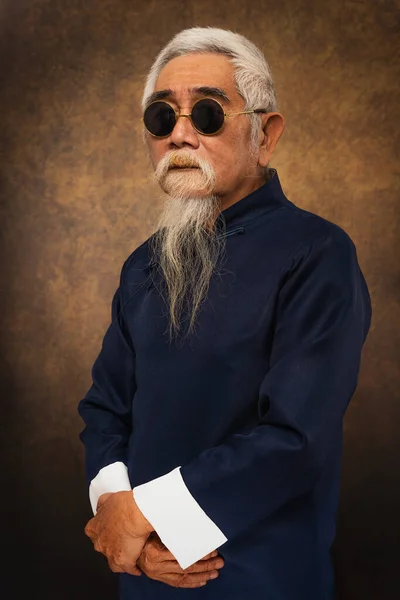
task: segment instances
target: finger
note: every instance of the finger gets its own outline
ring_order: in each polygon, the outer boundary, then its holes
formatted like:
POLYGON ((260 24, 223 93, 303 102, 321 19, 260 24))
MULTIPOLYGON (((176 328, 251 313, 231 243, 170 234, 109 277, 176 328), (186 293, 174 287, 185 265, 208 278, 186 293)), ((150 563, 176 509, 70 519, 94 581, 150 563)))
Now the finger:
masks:
POLYGON ((207 560, 214 557, 218 556, 218 551, 216 550, 207 555, 201 559, 198 560, 207 560))
POLYGON ((207 573, 217 569, 221 569, 224 565, 224 560, 220 557, 210 559, 206 560, 200 560, 184 570, 180 567, 179 563, 175 560, 161 563, 157 563, 156 567, 158 571, 164 572, 168 574, 178 574, 183 575, 191 573, 207 573))
POLYGON ((184 573, 200 573, 209 572, 215 570, 221 569, 225 564, 222 558, 219 557, 217 558, 210 559, 206 561, 205 560, 199 561, 195 563, 186 569, 185 569, 184 573))
MULTIPOLYGON (((183 575, 169 574, 165 574, 153 576, 150 575, 150 577, 156 580, 176 588, 195 588, 205 586, 211 578, 211 573, 207 573, 205 574, 183 575)), ((214 578, 218 577, 218 573, 216 572, 216 574, 214 578)))
POLYGON ((123 572, 125 572, 131 575, 138 576, 142 575, 142 572, 138 567, 134 566, 129 566, 131 567, 127 567, 123 572))
MULTIPOLYGON (((155 537, 151 537, 151 543, 158 551, 163 561, 171 560, 174 561, 176 560, 175 556, 171 553, 158 536, 153 536, 155 537)), ((218 550, 214 550, 199 560, 207 560, 214 557, 218 556, 218 550)))
POLYGON ((143 573, 142 572, 137 566, 133 565, 129 565, 117 564, 116 562, 109 559, 108 562, 110 569, 115 573, 127 573, 131 575, 139 576, 143 573))
POLYGON ((121 567, 112 561, 110 560, 108 560, 108 564, 111 571, 115 573, 123 573, 124 571, 121 567))
POLYGON ((91 519, 86 525, 84 529, 84 533, 91 539, 92 539, 95 537, 95 533, 92 527, 91 519))
POLYGON ((225 563, 221 557, 211 559, 207 560, 200 560, 184 570, 182 569, 177 561, 169 561, 163 564, 163 570, 168 573, 175 574, 181 574, 181 575, 197 573, 207 573, 216 570, 221 569, 225 563))
POLYGON ((216 571, 211 571, 211 572, 196 574, 186 574, 180 579, 178 587, 188 588, 199 587, 208 583, 210 580, 218 578, 220 572, 216 571))

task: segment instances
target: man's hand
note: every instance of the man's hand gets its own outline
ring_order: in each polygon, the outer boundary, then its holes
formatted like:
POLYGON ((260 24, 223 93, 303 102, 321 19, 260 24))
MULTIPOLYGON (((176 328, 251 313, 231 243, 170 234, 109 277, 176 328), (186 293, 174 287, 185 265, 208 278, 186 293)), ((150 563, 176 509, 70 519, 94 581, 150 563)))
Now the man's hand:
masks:
POLYGON ((97 513, 86 525, 85 532, 94 544, 95 550, 104 554, 108 561, 110 569, 114 572, 122 572, 134 575, 142 575, 136 564, 149 535, 154 529, 143 515, 137 506, 131 491, 122 491, 101 496, 97 506, 97 513))
POLYGON ((224 566, 223 558, 219 557, 216 550, 183 571, 173 555, 164 545, 157 534, 153 533, 149 537, 137 562, 137 564, 144 573, 150 578, 167 584, 174 587, 191 588, 196 588, 204 585, 211 579, 218 577, 218 569, 224 566))

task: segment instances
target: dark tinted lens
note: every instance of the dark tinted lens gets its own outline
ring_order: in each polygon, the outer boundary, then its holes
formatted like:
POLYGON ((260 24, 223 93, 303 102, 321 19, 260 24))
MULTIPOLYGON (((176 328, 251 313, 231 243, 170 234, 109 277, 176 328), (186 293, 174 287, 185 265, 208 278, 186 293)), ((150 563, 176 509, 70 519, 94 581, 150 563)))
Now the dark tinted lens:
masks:
POLYGON ((208 134, 216 133, 222 126, 224 121, 224 113, 222 108, 219 103, 211 99, 204 99, 199 101, 192 107, 192 121, 195 126, 201 133, 208 134))
POLYGON ((159 102, 155 102, 148 106, 144 113, 144 123, 149 132, 154 135, 162 137, 170 134, 175 126, 175 114, 173 108, 167 103, 161 101, 159 102))

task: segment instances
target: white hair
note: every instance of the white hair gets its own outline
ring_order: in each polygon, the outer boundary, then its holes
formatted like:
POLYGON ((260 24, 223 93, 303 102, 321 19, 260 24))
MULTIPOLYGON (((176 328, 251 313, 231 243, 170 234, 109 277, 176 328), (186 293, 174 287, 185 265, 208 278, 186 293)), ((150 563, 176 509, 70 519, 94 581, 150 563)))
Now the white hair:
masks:
MULTIPOLYGON (((150 96, 153 92, 160 72, 167 63, 176 57, 194 53, 215 53, 225 55, 234 64, 234 80, 238 93, 246 102, 244 110, 259 108, 265 109, 270 113, 278 110, 272 75, 268 64, 263 54, 253 43, 243 36, 233 31, 210 27, 193 27, 182 31, 175 35, 163 49, 158 54, 147 76, 142 99, 142 111, 146 108, 150 96)), ((255 143, 257 139, 261 118, 259 114, 250 114, 251 126, 251 142, 255 143)), ((268 172, 268 166, 264 171, 268 172)))

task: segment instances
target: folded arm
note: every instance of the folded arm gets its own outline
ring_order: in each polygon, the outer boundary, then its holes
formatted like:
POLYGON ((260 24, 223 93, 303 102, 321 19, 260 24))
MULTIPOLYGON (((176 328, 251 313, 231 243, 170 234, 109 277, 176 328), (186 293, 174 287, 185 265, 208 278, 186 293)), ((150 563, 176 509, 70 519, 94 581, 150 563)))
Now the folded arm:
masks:
POLYGON ((222 444, 204 451, 188 464, 179 467, 161 477, 136 487, 133 492, 137 505, 184 569, 204 555, 253 526, 291 500, 312 489, 321 474, 334 431, 340 427, 345 410, 356 388, 362 347, 370 325, 371 309, 368 291, 357 261, 354 245, 345 233, 339 230, 330 236, 313 243, 294 259, 285 283, 280 292, 270 365, 259 391, 259 425, 248 434, 234 434, 222 444))

